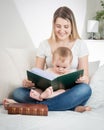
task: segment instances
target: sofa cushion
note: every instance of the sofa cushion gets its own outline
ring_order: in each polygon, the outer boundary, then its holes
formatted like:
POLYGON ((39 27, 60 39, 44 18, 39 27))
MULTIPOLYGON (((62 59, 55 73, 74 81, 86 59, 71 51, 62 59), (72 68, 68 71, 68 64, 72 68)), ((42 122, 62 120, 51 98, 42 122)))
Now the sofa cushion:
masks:
POLYGON ((1 49, 0 54, 0 104, 2 100, 5 96, 6 98, 8 94, 9 96, 9 91, 10 93, 12 89, 13 91, 13 86, 15 85, 15 86, 20 83, 20 78, 18 74, 18 71, 15 67, 11 60, 11 59, 6 52, 7 51, 2 51, 1 49), (15 84, 14 83, 15 80, 15 84))
POLYGON ((35 60, 36 49, 35 48, 33 49, 22 49, 6 48, 8 49, 1 50, 0 53, 0 103, 2 102, 3 98, 10 96, 12 92, 15 88, 20 86, 23 79, 26 78, 26 70, 30 69, 34 66, 35 60))
POLYGON ((6 51, 8 55, 11 59, 11 60, 14 65, 16 69, 17 70, 18 70, 19 77, 21 77, 21 79, 26 78, 26 70, 28 69, 32 69, 30 68, 34 67, 35 63, 36 49, 35 48, 33 49, 19 49, 7 48, 6 51))

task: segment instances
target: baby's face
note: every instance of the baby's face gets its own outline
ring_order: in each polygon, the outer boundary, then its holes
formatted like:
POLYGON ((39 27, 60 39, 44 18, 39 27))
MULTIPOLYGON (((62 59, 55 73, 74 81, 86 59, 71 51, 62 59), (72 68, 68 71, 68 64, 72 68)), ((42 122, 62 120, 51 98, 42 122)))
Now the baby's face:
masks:
POLYGON ((64 58, 63 60, 63 58, 55 57, 54 61, 53 62, 53 66, 54 72, 60 75, 63 74, 68 73, 70 65, 70 61, 68 56, 68 58, 64 58))

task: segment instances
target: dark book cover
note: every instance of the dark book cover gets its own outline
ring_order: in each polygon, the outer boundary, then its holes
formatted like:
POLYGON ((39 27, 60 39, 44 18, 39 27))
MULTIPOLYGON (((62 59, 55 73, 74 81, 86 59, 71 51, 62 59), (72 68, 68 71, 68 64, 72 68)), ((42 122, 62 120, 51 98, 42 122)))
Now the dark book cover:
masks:
POLYGON ((56 90, 60 88, 68 89, 73 87, 76 83, 75 82, 79 77, 83 75, 83 70, 77 70, 73 72, 66 74, 56 77, 55 77, 50 73, 43 70, 42 70, 35 68, 35 69, 31 71, 27 70, 27 78, 33 82, 33 84, 34 82, 36 87, 41 89, 44 90, 50 86, 53 86, 53 89, 56 90))

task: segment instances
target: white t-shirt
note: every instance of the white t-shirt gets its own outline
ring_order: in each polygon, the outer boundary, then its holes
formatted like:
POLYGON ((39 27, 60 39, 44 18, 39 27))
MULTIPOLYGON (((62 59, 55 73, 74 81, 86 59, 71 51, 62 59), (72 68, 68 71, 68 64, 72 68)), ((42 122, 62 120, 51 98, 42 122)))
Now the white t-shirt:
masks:
MULTIPOLYGON (((83 40, 77 39, 74 44, 71 50, 73 55, 73 61, 72 59, 71 69, 77 69, 78 63, 78 59, 84 56, 88 55, 88 49, 86 44, 83 40)), ((42 58, 46 58, 46 64, 47 68, 52 67, 52 56, 50 44, 49 45, 48 40, 43 40, 45 41, 41 42, 37 52, 37 56, 42 58)))

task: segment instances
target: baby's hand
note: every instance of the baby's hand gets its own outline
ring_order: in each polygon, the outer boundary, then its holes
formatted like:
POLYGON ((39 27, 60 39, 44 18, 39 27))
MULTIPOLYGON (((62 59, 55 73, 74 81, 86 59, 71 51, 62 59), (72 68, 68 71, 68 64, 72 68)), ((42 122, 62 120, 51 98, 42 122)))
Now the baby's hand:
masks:
POLYGON ((35 85, 36 84, 32 83, 32 81, 25 79, 24 79, 22 83, 23 86, 26 87, 34 87, 35 85))

